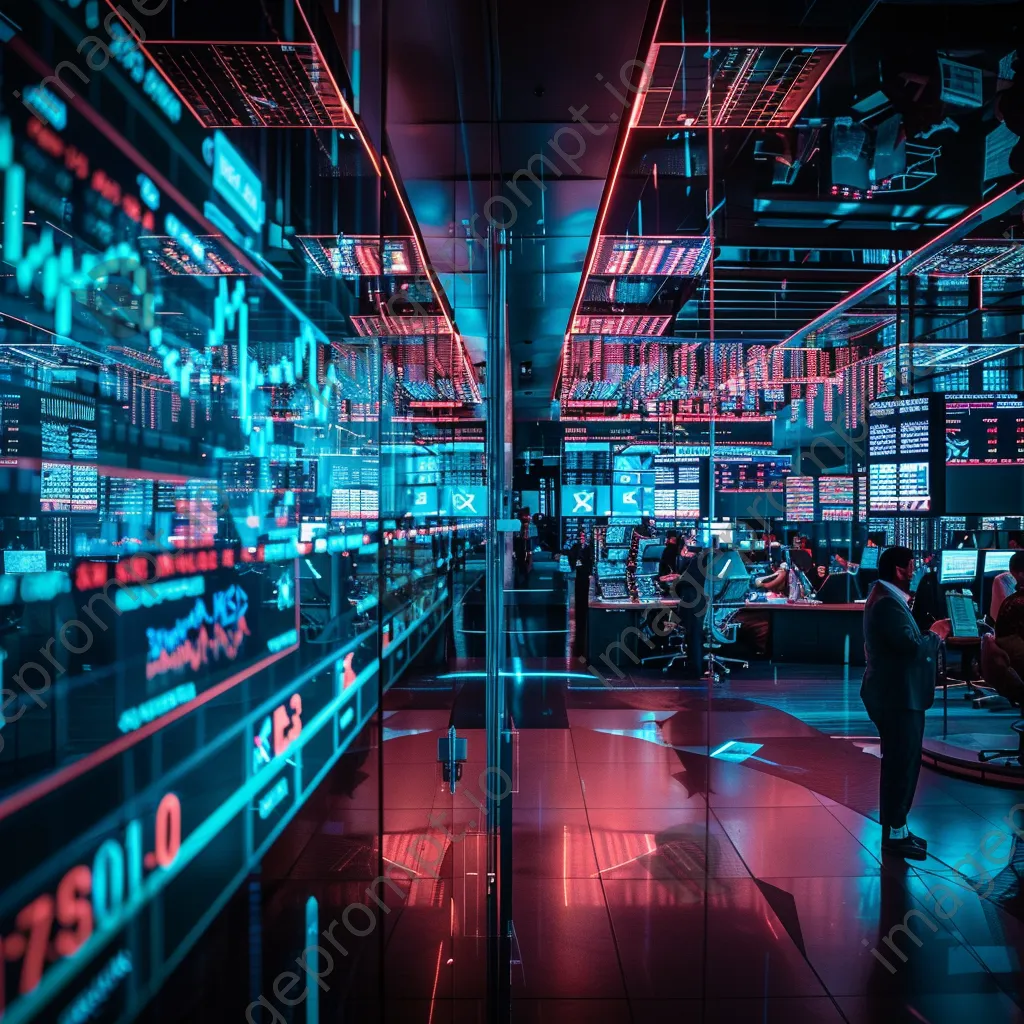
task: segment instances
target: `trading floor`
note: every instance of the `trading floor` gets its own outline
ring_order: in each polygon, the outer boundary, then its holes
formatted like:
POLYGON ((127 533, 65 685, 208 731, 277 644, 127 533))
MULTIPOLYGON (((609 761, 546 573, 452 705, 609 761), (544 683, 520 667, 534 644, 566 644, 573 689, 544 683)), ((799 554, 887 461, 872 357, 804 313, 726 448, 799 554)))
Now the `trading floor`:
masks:
POLYGON ((0 0, 0 1024, 655 1024, 661 1022, 1024 1023, 1024 55, 1024 4, 1005 0, 548 0, 0 0))

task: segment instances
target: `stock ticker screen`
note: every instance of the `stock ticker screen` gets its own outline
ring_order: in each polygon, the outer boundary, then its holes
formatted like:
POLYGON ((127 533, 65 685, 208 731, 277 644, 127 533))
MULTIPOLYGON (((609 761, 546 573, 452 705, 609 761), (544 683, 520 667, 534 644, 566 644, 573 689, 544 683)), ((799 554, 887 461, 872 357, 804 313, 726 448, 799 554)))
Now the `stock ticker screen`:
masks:
POLYGON ((945 460, 947 511, 957 514, 981 513, 993 515, 1018 513, 1024 504, 1024 397, 1016 394, 950 394, 945 399, 945 460))
POLYGON ((870 513, 899 513, 917 515, 941 515, 946 490, 942 445, 942 395, 927 395, 915 397, 878 400, 870 404, 868 414, 868 489, 870 513))
POLYGON ((791 471, 791 456, 755 456, 744 458, 716 458, 714 467, 715 481, 715 515, 719 516, 767 520, 782 517, 785 512, 785 482, 791 471))
POLYGON ((453 604, 448 578, 456 537, 486 513, 478 387, 473 366, 451 333, 399 346, 358 334, 381 294, 409 294, 439 306, 425 273, 414 223, 392 193, 382 206, 381 159, 348 110, 306 22, 283 0, 225 11, 153 3, 143 19, 150 38, 175 41, 142 49, 122 8, 43 0, 19 6, 17 29, 4 38, 0 82, 10 100, 0 114, 0 188, 5 215, 0 267, 0 584, 6 620, 0 643, 5 706, 0 731, 0 846, 5 852, 0 908, 0 1019, 125 1024, 138 1016, 369 721, 379 695, 441 628, 453 604), (308 172, 290 141, 313 127, 345 129, 338 163, 296 207, 277 184, 308 172), (338 261, 319 263, 281 245, 269 217, 310 237, 333 238, 338 261), (112 66, 79 88, 83 38, 103 38, 112 66), (420 508, 410 497, 420 484, 462 500, 450 517, 436 498, 420 508), (75 98, 42 81, 45 68, 60 61, 75 98), (285 46, 233 42, 252 38, 308 37, 285 46), (433 461, 425 482, 410 465, 433 461), (265 137, 268 123, 296 130, 265 137))

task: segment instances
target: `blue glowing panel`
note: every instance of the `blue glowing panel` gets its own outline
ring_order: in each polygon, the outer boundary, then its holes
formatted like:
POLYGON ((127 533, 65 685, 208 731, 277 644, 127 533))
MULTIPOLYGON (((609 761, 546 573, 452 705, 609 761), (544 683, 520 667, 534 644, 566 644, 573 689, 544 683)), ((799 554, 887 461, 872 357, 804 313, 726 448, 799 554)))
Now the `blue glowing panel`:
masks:
POLYGON ((566 517, 587 517, 606 516, 611 514, 611 489, 607 486, 596 486, 568 484, 562 486, 561 497, 561 516, 566 517))
POLYGON ((445 516, 477 518, 487 516, 488 504, 488 490, 486 486, 445 486, 440 493, 440 514, 445 516))
POLYGON ((258 233, 265 220, 265 209, 262 197, 262 183, 258 175, 249 165, 241 154, 228 141, 221 131, 214 134, 213 159, 213 186, 245 224, 258 233))

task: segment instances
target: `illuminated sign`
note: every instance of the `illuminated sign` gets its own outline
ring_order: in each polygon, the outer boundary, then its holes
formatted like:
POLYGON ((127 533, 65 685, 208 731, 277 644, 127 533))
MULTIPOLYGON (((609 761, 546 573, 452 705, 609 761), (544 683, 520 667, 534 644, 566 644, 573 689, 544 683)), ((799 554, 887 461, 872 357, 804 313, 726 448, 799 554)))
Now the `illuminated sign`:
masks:
POLYGON ((78 863, 66 871, 51 891, 43 891, 13 916, 13 928, 0 937, 5 959, 9 965, 21 965, 17 970, 17 994, 23 996, 36 990, 49 967, 75 955, 96 933, 102 933, 112 926, 124 907, 139 899, 147 883, 147 874, 171 867, 177 859, 181 844, 182 822, 181 802, 175 793, 166 793, 160 801, 147 839, 141 819, 128 821, 123 834, 106 838, 97 849, 91 863, 78 863))
POLYGON ((22 95, 22 102, 34 113, 58 131, 64 130, 67 124, 67 108, 64 102, 41 86, 32 86, 24 89, 22 95))
POLYGON ((149 646, 145 676, 150 679, 169 671, 179 671, 187 667, 197 671, 211 659, 217 660, 222 656, 231 662, 237 657, 245 640, 251 633, 245 619, 249 604, 248 595, 240 586, 234 584, 212 595, 211 608, 204 599, 197 599, 191 611, 183 617, 177 619, 171 628, 146 628, 146 635, 149 646))
POLYGON ((214 135, 213 154, 213 187, 250 228, 259 232, 265 220, 265 209, 262 197, 262 184, 258 175, 251 169, 243 158, 227 140, 223 133, 219 131, 214 135))
POLYGON ((195 683, 185 683, 174 688, 122 713, 118 721, 118 728, 123 733, 131 732, 195 698, 197 694, 195 683))
POLYGON ((265 794, 259 798, 259 817, 265 821, 275 809, 287 798, 289 792, 288 779, 282 778, 265 794))
POLYGON ((442 496, 440 514, 456 517, 482 517, 487 515, 488 506, 487 499, 487 488, 483 486, 450 486, 442 489, 442 496))

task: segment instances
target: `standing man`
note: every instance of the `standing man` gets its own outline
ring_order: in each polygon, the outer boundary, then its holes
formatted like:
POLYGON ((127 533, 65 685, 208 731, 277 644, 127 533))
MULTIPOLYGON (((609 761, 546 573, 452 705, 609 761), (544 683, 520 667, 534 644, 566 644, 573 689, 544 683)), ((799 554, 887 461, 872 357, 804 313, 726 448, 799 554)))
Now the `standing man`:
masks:
POLYGON ((866 664, 861 691, 862 701, 881 738, 880 817, 882 828, 882 852, 913 859, 926 859, 927 842, 909 832, 907 821, 919 777, 926 710, 934 703, 939 636, 928 631, 922 635, 909 609, 910 585, 915 569, 913 554, 909 548, 894 546, 886 549, 879 558, 878 580, 873 584, 865 605, 864 626, 866 664))
POLYGON ((587 659, 588 654, 589 599, 590 583, 594 565, 594 553, 585 529, 580 528, 578 539, 569 552, 569 564, 571 569, 575 570, 574 603, 575 631, 573 653, 577 658, 587 659))

